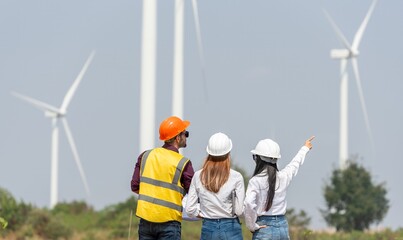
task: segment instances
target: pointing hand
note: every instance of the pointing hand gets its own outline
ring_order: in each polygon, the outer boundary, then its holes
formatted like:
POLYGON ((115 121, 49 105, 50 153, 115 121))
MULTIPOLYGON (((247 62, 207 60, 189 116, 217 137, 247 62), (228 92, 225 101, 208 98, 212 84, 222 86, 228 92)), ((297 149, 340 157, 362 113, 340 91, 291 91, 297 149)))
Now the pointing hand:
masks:
POLYGON ((315 137, 316 136, 312 136, 307 140, 305 142, 305 146, 309 148, 310 150, 312 147, 312 143, 311 142, 315 137))

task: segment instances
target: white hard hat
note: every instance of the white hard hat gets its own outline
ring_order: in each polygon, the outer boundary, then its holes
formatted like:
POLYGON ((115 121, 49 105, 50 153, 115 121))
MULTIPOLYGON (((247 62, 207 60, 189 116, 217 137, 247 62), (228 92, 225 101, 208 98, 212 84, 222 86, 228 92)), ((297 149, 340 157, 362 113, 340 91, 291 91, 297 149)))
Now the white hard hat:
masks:
POLYGON ((265 139, 259 141, 254 150, 251 150, 251 153, 265 157, 274 158, 278 159, 281 158, 280 149, 279 145, 277 143, 270 139, 265 139))
POLYGON ((232 148, 232 143, 231 139, 225 134, 220 132, 216 133, 210 137, 206 150, 209 155, 216 156, 222 156, 230 152, 232 148))

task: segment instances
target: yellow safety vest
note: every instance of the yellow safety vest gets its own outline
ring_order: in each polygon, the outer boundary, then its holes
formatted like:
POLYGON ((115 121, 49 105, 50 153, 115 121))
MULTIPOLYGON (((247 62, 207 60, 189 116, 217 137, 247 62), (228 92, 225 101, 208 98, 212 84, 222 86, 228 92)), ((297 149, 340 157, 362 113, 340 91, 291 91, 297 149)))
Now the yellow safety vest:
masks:
POLYGON ((162 148, 155 148, 144 153, 142 157, 140 169, 140 177, 139 194, 136 215, 141 218, 151 222, 182 221, 182 201, 185 190, 181 185, 180 180, 184 167, 189 160, 177 152, 162 148))

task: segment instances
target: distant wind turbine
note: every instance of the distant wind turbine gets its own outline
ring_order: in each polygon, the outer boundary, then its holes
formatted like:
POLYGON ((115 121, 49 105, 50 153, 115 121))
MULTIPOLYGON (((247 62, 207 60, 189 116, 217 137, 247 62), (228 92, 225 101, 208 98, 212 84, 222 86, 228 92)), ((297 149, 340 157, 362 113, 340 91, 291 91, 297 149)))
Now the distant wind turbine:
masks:
MULTIPOLYGON (((183 118, 184 106, 184 82, 183 77, 184 69, 183 71, 184 59, 184 6, 185 0, 175 0, 175 8, 174 51, 173 81, 172 106, 172 111, 173 115, 183 118)), ((198 11, 197 0, 192 0, 192 4, 195 27, 200 60, 201 64, 203 84, 205 96, 207 101, 207 90, 205 74, 204 57, 203 53, 201 33, 199 19, 198 11)))
POLYGON ((373 140, 368 116, 360 79, 358 68, 357 58, 359 54, 358 48, 367 25, 378 0, 374 0, 371 5, 364 19, 354 37, 352 46, 347 40, 339 28, 327 12, 325 10, 325 15, 326 15, 338 37, 344 45, 345 49, 332 49, 330 54, 332 59, 340 59, 341 64, 340 73, 341 80, 340 85, 340 146, 339 153, 340 169, 346 169, 346 162, 348 158, 348 76, 346 68, 348 60, 351 60, 361 104, 365 121, 365 123, 372 147, 373 149, 373 140))
POLYGON ((82 69, 65 96, 60 109, 51 105, 24 95, 12 91, 13 95, 44 111, 46 117, 52 118, 52 132, 51 155, 51 173, 50 196, 50 208, 52 208, 58 203, 58 152, 59 146, 58 137, 59 139, 58 121, 61 120, 63 124, 66 134, 69 143, 82 180, 88 197, 89 195, 89 189, 85 174, 82 166, 74 140, 66 118, 67 109, 82 79, 96 52, 93 51, 85 63, 82 69))

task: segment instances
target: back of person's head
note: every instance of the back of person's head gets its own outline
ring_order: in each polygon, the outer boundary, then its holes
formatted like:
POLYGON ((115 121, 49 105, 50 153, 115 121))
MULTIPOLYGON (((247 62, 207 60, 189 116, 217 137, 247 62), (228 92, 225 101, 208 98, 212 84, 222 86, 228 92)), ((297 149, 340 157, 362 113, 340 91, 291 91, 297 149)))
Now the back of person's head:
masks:
POLYGON ((230 171, 230 152, 232 148, 232 141, 226 134, 219 132, 220 133, 213 134, 210 138, 208 144, 206 148, 208 155, 204 163, 200 177, 203 185, 209 191, 217 193, 224 184, 228 180, 230 171))
POLYGON ((261 173, 265 170, 267 170, 267 179, 269 187, 268 192, 268 196, 266 200, 266 205, 265 210, 268 211, 272 205, 275 192, 277 175, 278 168, 277 167, 277 162, 280 157, 281 159, 280 149, 279 145, 274 141, 270 139, 264 139, 259 141, 255 148, 250 152, 253 154, 253 158, 256 163, 256 166, 253 175, 254 176, 261 173))

